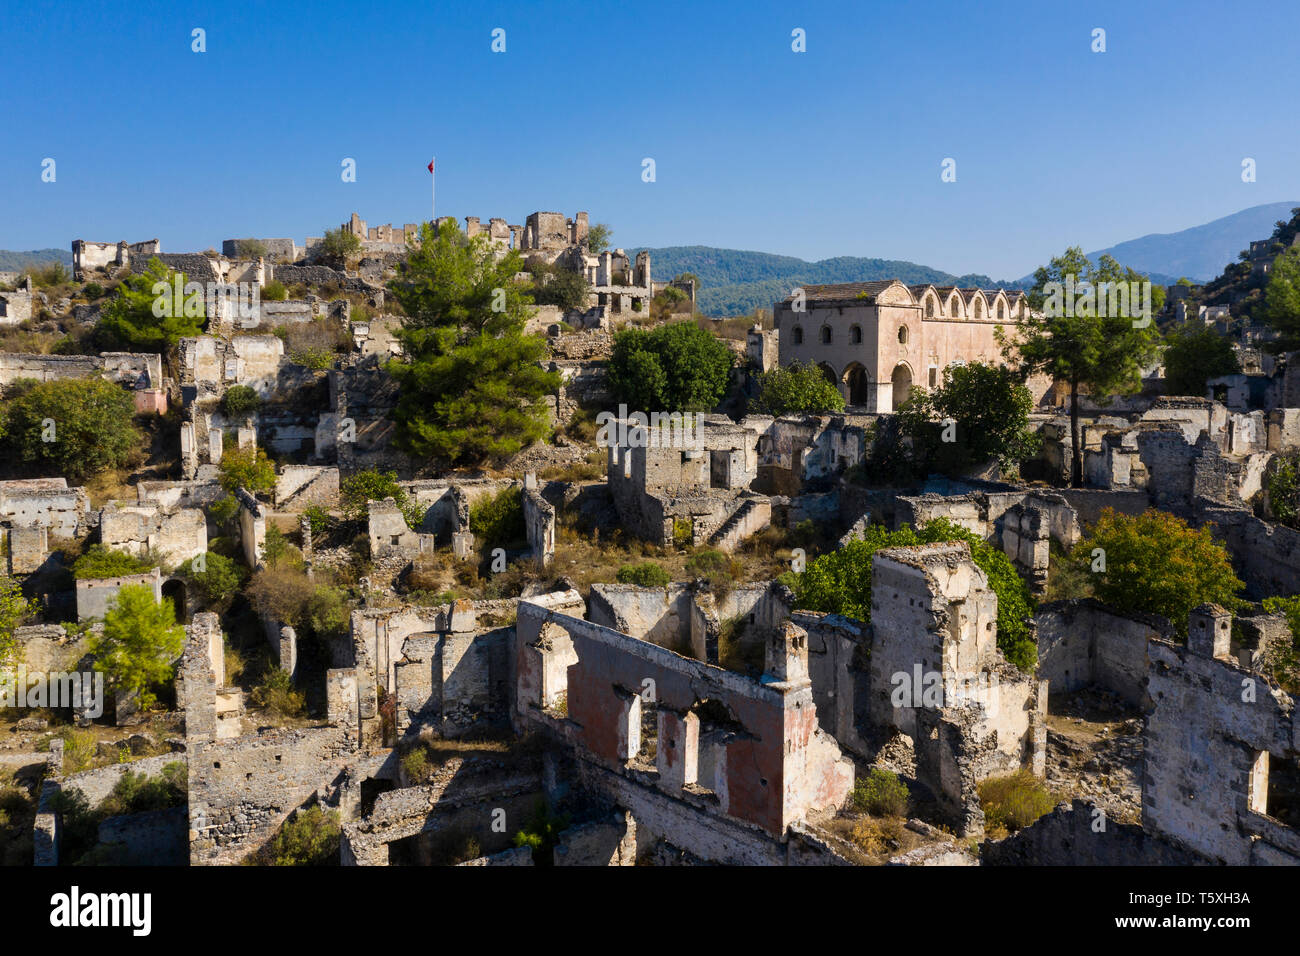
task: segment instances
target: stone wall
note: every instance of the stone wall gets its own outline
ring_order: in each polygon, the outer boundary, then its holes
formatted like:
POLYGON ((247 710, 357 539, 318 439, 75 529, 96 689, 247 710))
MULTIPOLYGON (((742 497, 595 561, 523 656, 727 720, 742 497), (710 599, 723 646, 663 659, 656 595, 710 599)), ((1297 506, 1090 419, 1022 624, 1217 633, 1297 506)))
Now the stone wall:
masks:
MULTIPOLYGON (((1274 796, 1269 780, 1271 762, 1294 765, 1300 754, 1300 714, 1295 698, 1231 659, 1231 614, 1212 605, 1203 605, 1191 613, 1187 648, 1156 640, 1149 644, 1148 694, 1154 706, 1147 719, 1144 741, 1142 822, 1144 829, 1214 861, 1231 865, 1300 864, 1300 833, 1274 816, 1274 796)), ((1281 795, 1285 810, 1295 811, 1294 793, 1281 795)))
POLYGON ((267 842, 291 813, 321 794, 332 795, 343 781, 345 769, 355 748, 355 731, 345 727, 305 729, 278 729, 252 737, 194 743, 190 759, 189 793, 190 865, 225 865, 237 863, 267 842))
POLYGON ((517 726, 541 728, 571 745, 582 758, 629 777, 642 753, 643 706, 654 710, 656 741, 653 786, 678 800, 699 800, 700 806, 715 806, 717 814, 751 824, 778 838, 812 809, 838 807, 852 788, 852 765, 818 724, 807 668, 807 635, 788 625, 770 641, 765 680, 760 682, 676 654, 604 627, 521 600, 516 628, 518 681, 515 705, 517 726), (642 699, 648 683, 654 696, 642 699))
POLYGON ((81 379, 97 377, 133 388, 143 379, 156 389, 162 385, 161 357, 157 354, 108 352, 95 355, 52 355, 9 353, 0 353, 0 387, 6 387, 21 379, 33 379, 41 382, 67 379, 81 379))
POLYGON ((1134 707, 1146 707, 1147 645, 1151 640, 1172 638, 1173 632, 1169 622, 1155 616, 1122 614, 1094 599, 1057 602, 1040 606, 1034 618, 1038 644, 1039 677, 1048 681, 1053 693, 1068 693, 1090 686, 1103 687, 1134 707))

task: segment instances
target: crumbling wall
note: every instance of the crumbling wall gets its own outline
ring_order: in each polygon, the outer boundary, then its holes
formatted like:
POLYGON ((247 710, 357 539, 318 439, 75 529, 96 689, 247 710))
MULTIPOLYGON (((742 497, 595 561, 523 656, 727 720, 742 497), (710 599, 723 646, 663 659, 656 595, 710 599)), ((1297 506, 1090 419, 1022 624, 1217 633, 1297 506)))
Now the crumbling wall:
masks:
POLYGON ((1108 690, 1134 707, 1144 707, 1146 703, 1146 654, 1148 642, 1158 639, 1169 640, 1174 636, 1169 622, 1155 616, 1123 614, 1093 599, 1056 602, 1040 606, 1034 618, 1039 654, 1039 677, 1049 682, 1053 693, 1073 692, 1088 686, 1097 686, 1108 690))
POLYGON ((1206 863, 1204 858, 1180 848, 1156 835, 1144 832, 1141 826, 1107 819, 1101 809, 1077 798, 1070 804, 1061 804, 1031 825, 1000 841, 985 841, 981 846, 980 865, 995 866, 1186 866, 1206 863))
POLYGON ((961 832, 981 832, 984 822, 976 785, 984 778, 1028 767, 1041 776, 1046 760, 1046 683, 1015 669, 996 646, 997 598, 963 542, 884 549, 873 556, 869 713, 874 726, 895 728, 913 739, 919 780, 933 792, 942 811, 961 832))
POLYGON ((269 841, 288 815, 320 795, 333 798, 356 745, 355 729, 343 727, 305 729, 277 729, 263 734, 206 742, 195 741, 189 762, 190 865, 225 865, 237 863, 269 841))
POLYGON ((641 750, 642 706, 653 706, 657 715, 655 775, 645 782, 678 799, 715 807, 718 814, 754 824, 776 838, 811 809, 838 807, 852 785, 852 766, 818 724, 807 667, 807 635, 788 624, 770 643, 765 681, 759 682, 676 654, 604 627, 521 600, 517 623, 518 683, 515 714, 518 725, 543 727, 571 745, 577 758, 628 775, 641 750), (556 701, 563 699, 565 717, 555 716, 556 701), (653 686, 653 698, 642 698, 647 686, 653 686))
POLYGON ((1231 649, 1231 613, 1213 605, 1201 605, 1190 614, 1187 647, 1157 640, 1150 643, 1148 690, 1153 706, 1147 720, 1143 749, 1143 828, 1217 862, 1231 865, 1300 863, 1300 833, 1271 815, 1273 795, 1268 784, 1272 761, 1294 763, 1300 755, 1300 723, 1295 698, 1233 660, 1231 649))
POLYGON ((78 621, 101 619, 116 605, 118 594, 123 587, 143 585, 151 589, 157 602, 162 601, 161 580, 161 572, 159 568, 153 568, 150 572, 142 574, 100 579, 78 579, 75 586, 78 621))
POLYGON ((202 510, 195 508, 164 509, 156 505, 140 505, 110 500, 101 511, 99 522, 101 542, 105 547, 137 556, 151 553, 176 565, 205 552, 207 548, 206 516, 202 510))

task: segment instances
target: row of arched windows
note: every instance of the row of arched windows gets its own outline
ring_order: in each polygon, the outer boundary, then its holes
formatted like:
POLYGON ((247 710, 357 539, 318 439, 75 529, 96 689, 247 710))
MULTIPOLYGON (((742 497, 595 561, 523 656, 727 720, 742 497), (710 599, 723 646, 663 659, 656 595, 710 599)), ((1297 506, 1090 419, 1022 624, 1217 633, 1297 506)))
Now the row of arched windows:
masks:
MULTIPOLYGON (((860 326, 855 324, 849 329, 849 339, 851 344, 860 344, 862 340, 862 330, 860 326)), ((820 343, 825 344, 833 344, 833 332, 831 327, 827 325, 820 328, 820 343)), ((804 334, 801 326, 795 325, 792 330, 793 344, 799 345, 804 343, 804 334)))

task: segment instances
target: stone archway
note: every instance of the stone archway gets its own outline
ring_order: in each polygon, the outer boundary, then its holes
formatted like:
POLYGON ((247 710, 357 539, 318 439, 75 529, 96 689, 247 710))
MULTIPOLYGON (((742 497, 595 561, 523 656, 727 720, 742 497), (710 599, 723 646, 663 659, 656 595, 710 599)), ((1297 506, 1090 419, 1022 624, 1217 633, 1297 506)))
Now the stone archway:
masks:
POLYGON ((170 578, 162 582, 161 591, 163 601, 170 601, 174 609, 177 622, 183 624, 189 620, 187 600, 188 596, 185 582, 178 578, 170 578))
POLYGON ((891 375, 892 389, 892 408, 896 411, 907 400, 913 380, 912 371, 905 363, 899 363, 894 369, 891 375))
POLYGON ((821 362, 817 365, 829 382, 838 385, 839 381, 834 369, 829 363, 821 362))
POLYGON ((865 406, 871 404, 871 385, 869 376, 866 369, 860 363, 854 362, 847 367, 842 378, 845 388, 847 404, 854 406, 865 406))

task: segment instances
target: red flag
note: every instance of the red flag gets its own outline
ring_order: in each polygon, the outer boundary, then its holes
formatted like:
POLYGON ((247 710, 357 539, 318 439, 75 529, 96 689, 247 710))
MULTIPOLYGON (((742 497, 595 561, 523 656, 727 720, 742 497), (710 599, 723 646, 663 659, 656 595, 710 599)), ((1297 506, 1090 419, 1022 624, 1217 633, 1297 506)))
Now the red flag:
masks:
POLYGON ((428 170, 431 174, 434 173, 434 161, 430 160, 432 161, 428 164, 428 170))

